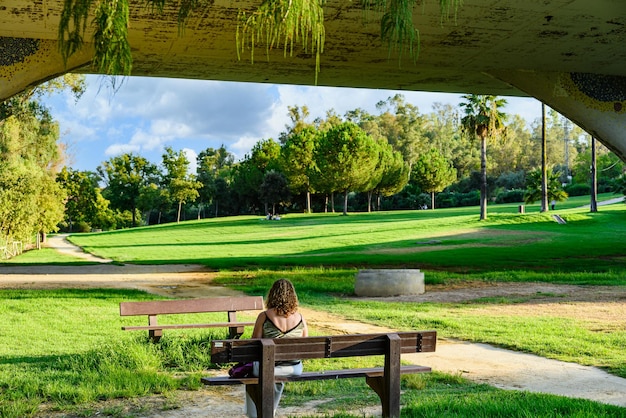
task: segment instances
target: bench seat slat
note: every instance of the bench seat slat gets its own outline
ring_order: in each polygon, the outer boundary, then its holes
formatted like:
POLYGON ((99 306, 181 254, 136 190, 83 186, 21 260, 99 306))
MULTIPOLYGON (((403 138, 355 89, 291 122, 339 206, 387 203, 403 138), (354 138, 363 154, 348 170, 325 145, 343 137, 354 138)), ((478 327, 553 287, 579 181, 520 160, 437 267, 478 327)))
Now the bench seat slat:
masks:
POLYGON ((194 324, 168 324, 145 326, 123 326, 122 330, 130 331, 131 330, 156 330, 167 329, 190 328, 200 328, 223 327, 252 326, 255 323, 253 322, 225 322, 221 323, 194 324))
MULTIPOLYGON (((291 382, 321 380, 330 380, 346 378, 371 377, 382 377, 384 374, 384 367, 377 367, 375 368, 362 368, 352 369, 330 370, 315 372, 305 372, 300 375, 294 376, 276 376, 274 381, 281 382, 291 382)), ((200 380, 205 384, 210 385, 227 385, 250 384, 258 384, 258 378, 254 377, 239 378, 235 378, 228 376, 218 376, 216 377, 204 377, 200 380)), ((426 366, 412 365, 401 366, 400 374, 407 374, 426 373, 431 372, 431 368, 426 366)))

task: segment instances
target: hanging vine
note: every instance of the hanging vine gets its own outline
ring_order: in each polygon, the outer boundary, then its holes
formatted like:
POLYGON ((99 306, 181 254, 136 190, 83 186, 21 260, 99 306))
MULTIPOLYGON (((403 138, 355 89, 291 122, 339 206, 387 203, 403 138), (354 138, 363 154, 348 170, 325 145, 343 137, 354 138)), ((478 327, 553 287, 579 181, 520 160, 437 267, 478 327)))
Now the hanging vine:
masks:
POLYGON ((284 56, 293 55, 294 43, 300 41, 305 52, 311 51, 315 56, 316 61, 315 74, 315 81, 317 85, 317 76, 320 70, 320 55, 323 51, 325 34, 324 21, 324 14, 322 6, 323 0, 265 0, 256 11, 250 13, 240 12, 236 35, 237 51, 239 60, 246 48, 250 48, 251 60, 254 61, 254 48, 259 41, 264 41, 268 58, 270 49, 283 45, 284 56))
MULTIPOLYGON (((374 10, 382 13, 381 22, 381 40, 387 43, 390 58, 393 52, 397 52, 399 61, 401 61, 404 52, 407 51, 414 62, 418 60, 420 49, 420 34, 413 21, 413 17, 414 7, 419 4, 424 4, 425 0, 363 0, 363 5, 365 10, 374 10)), ((440 12, 440 24, 447 22, 452 14, 456 20, 458 9, 463 5, 463 0, 439 0, 440 12)))
MULTIPOLYGON (((240 11, 236 33, 236 46, 238 58, 248 49, 253 63, 255 46, 264 42, 268 58, 271 49, 283 46, 284 56, 293 56, 295 45, 300 43, 304 51, 315 55, 315 84, 320 70, 320 56, 324 49, 325 34, 323 5, 326 0, 263 0, 260 6, 252 12, 240 11)), ((100 73, 111 75, 130 75, 132 70, 132 55, 128 38, 129 16, 129 0, 65 0, 60 19, 58 34, 59 49, 65 62, 72 55, 82 48, 85 42, 84 37, 89 24, 88 19, 93 7, 94 18, 91 24, 94 28, 93 39, 95 50, 93 62, 94 68, 100 73)), ((413 22, 413 9, 420 0, 363 0, 363 7, 367 10, 372 9, 381 11, 381 39, 387 43, 390 55, 397 50, 400 60, 405 50, 415 61, 419 55, 419 32, 413 22)), ((190 14, 207 0, 177 0, 179 32, 183 31, 185 22, 190 14)), ((464 0, 438 0, 441 11, 441 21, 447 20, 453 11, 455 17, 464 0)), ((168 0, 144 0, 147 6, 162 13, 168 0)))
POLYGON ((127 37, 127 31, 129 19, 129 10, 127 0, 100 0, 95 10, 94 24, 95 30, 93 35, 94 41, 95 53, 93 63, 98 72, 106 74, 117 75, 130 75, 132 67, 132 56, 130 46, 127 37))

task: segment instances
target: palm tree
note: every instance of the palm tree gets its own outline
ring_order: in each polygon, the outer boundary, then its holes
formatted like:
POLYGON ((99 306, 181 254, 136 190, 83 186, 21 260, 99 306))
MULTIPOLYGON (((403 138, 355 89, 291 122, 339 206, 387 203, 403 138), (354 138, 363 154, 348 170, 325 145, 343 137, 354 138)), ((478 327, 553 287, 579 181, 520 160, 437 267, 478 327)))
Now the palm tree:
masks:
POLYGON ((526 190, 524 196, 525 203, 529 204, 543 199, 544 194, 543 190, 544 177, 545 179, 545 195, 548 201, 557 202, 565 201, 568 197, 568 193, 564 191, 560 180, 562 173, 558 171, 550 170, 546 170, 546 175, 544 176, 542 169, 535 169, 527 173, 526 182, 526 190))
POLYGON ((487 140, 494 137, 503 132, 505 128, 504 123, 507 115, 499 110, 506 105, 506 100, 492 95, 478 95, 473 94, 461 96, 466 101, 459 104, 464 107, 465 115, 461 120, 461 124, 465 132, 469 134, 471 138, 479 138, 481 142, 481 177, 480 200, 480 220, 487 220, 487 185, 486 162, 486 154, 487 140))

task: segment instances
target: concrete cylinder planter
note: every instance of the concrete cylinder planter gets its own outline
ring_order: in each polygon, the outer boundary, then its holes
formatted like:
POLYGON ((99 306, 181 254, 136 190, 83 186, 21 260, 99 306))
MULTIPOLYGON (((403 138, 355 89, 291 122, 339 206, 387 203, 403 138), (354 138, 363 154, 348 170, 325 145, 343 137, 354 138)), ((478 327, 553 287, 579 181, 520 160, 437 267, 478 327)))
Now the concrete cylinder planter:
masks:
POLYGON ((372 269, 368 270, 359 270, 356 277, 355 288, 355 292, 357 296, 370 297, 379 297, 423 294, 425 291, 424 274, 417 269, 372 269))

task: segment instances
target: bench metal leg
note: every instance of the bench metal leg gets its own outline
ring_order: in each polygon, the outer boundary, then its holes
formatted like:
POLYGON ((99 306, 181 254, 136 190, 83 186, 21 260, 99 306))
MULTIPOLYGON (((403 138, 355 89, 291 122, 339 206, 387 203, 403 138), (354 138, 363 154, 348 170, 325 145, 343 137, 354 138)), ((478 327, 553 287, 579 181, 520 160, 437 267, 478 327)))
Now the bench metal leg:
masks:
POLYGON ((400 350, 401 340, 399 336, 395 334, 389 334, 387 352, 385 356, 384 376, 380 377, 366 377, 366 382, 378 395, 380 399, 382 408, 382 416, 386 418, 400 418, 400 358, 401 352, 400 350))
POLYGON ((148 331, 149 337, 153 343, 158 343, 160 340, 162 336, 162 330, 150 330, 148 331))
MULTIPOLYGON (((245 330, 244 326, 237 326, 233 327, 229 327, 229 338, 232 339, 239 339, 244 332, 245 330)), ((237 315, 236 311, 228 311, 228 321, 232 323, 233 323, 237 322, 237 315)))
MULTIPOLYGON (((162 329, 153 329, 155 330, 150 330, 148 331, 149 337, 152 341, 153 342, 155 343, 160 342, 159 341, 162 336, 162 329)), ((157 316, 155 315, 148 315, 148 325, 151 326, 157 325, 157 316)))
POLYGON ((244 332, 245 328, 244 326, 238 326, 236 327, 229 327, 229 339, 239 339, 244 332))

